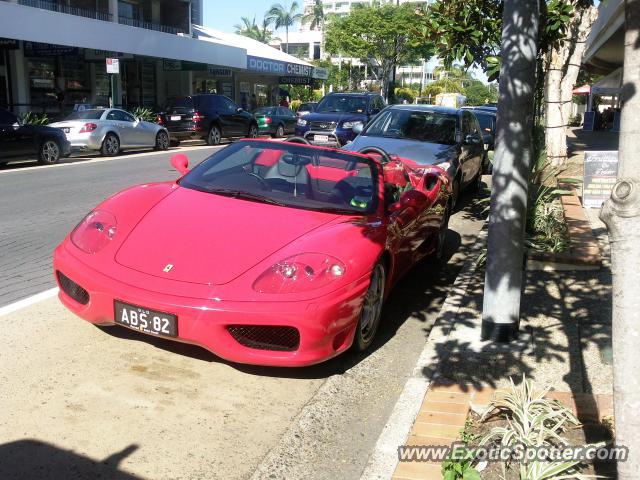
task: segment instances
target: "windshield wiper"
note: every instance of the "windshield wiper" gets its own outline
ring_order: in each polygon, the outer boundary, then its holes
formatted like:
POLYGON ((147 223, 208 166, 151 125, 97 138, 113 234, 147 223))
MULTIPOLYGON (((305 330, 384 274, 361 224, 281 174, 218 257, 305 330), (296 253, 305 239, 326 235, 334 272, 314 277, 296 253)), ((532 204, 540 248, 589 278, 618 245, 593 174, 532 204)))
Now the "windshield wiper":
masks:
POLYGON ((266 196, 249 192, 239 190, 222 188, 206 188, 206 192, 228 196, 235 198, 242 199, 252 200, 279 206, 283 206, 286 207, 287 205, 283 203, 266 196))

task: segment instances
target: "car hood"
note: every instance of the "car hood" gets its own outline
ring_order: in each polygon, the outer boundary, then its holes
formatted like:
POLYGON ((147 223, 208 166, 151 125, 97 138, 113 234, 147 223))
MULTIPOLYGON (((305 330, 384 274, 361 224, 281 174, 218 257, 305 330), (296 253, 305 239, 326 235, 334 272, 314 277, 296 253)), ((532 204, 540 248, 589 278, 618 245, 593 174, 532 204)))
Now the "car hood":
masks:
POLYGON ((318 121, 331 122, 337 122, 339 123, 347 121, 361 121, 365 122, 368 116, 364 113, 356 113, 334 112, 313 112, 304 116, 305 120, 314 122, 318 121))
POLYGON ((25 133, 31 133, 43 135, 49 134, 50 135, 54 135, 61 136, 62 132, 57 128, 55 128, 52 124, 48 126, 40 125, 27 124, 21 126, 20 130, 25 133))
POLYGON ((345 150, 354 151, 359 151, 367 147, 377 147, 382 149, 390 155, 397 155, 403 158, 409 159, 419 165, 433 165, 448 161, 453 163, 457 158, 457 145, 446 145, 413 140, 359 135, 350 143, 344 147, 345 150))
POLYGON ((335 214, 282 207, 206 193, 180 187, 160 200, 134 227, 115 255, 116 263, 150 275, 173 280, 201 284, 212 285, 228 283, 293 241, 336 218, 335 214))

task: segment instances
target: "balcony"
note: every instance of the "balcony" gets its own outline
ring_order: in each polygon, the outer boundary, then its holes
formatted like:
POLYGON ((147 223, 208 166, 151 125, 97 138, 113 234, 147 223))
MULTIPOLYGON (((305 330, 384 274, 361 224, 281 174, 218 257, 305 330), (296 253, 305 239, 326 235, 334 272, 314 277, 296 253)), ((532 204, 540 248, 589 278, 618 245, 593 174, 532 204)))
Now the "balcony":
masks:
POLYGON ((17 4, 63 13, 88 18, 106 21, 112 21, 112 15, 107 11, 102 11, 95 9, 89 9, 66 5, 57 2, 53 0, 18 0, 17 4))
MULTIPOLYGON (((189 30, 188 22, 189 16, 189 3, 183 2, 161 3, 161 11, 159 20, 165 23, 158 23, 138 18, 132 18, 126 15, 118 14, 118 23, 129 26, 171 34, 186 34, 189 30), (174 23, 171 26, 166 23, 174 23)), ((103 0, 92 1, 78 0, 18 0, 14 2, 10 0, 0 0, 10 3, 16 3, 20 5, 76 16, 104 21, 112 22, 114 17, 107 9, 107 2, 103 0), (89 8, 92 4, 104 8, 89 8)), ((144 17, 151 16, 145 12, 144 17)), ((138 17, 143 17, 142 12, 138 17)))
POLYGON ((151 30, 172 34, 183 34, 187 32, 183 29, 154 23, 130 18, 123 16, 119 16, 119 23, 125 25, 151 30))

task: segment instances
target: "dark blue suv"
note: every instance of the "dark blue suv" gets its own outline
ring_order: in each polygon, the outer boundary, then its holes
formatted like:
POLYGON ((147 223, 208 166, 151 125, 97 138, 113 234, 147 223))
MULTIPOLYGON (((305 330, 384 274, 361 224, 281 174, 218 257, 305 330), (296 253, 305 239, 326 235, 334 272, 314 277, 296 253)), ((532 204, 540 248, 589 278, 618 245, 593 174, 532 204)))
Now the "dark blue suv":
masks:
POLYGON ((376 93, 365 92, 363 93, 331 93, 326 95, 318 104, 314 112, 308 114, 298 119, 296 127, 296 136, 303 137, 313 144, 319 145, 340 147, 353 140, 357 136, 352 127, 366 125, 370 118, 382 110, 386 105, 382 97, 376 93))

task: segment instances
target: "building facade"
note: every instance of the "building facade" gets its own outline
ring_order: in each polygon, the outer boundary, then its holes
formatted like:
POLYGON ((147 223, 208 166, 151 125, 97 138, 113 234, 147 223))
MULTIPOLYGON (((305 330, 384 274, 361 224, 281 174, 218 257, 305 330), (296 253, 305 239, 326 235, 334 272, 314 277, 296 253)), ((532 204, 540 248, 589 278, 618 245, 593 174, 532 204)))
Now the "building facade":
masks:
MULTIPOLYGON (((18 112, 45 112, 53 116, 61 115, 81 103, 106 106, 110 103, 130 109, 139 106, 157 109, 171 96, 208 92, 223 93, 239 103, 248 95, 259 94, 267 103, 277 101, 277 87, 282 70, 269 71, 252 69, 247 46, 240 46, 234 38, 217 39, 198 30, 196 26, 202 24, 203 0, 0 0, 0 105, 18 112), (120 73, 112 75, 107 73, 106 58, 118 58, 120 73)), ((308 63, 261 44, 258 54, 263 62, 280 62, 287 74, 310 77, 313 73, 308 63)))

